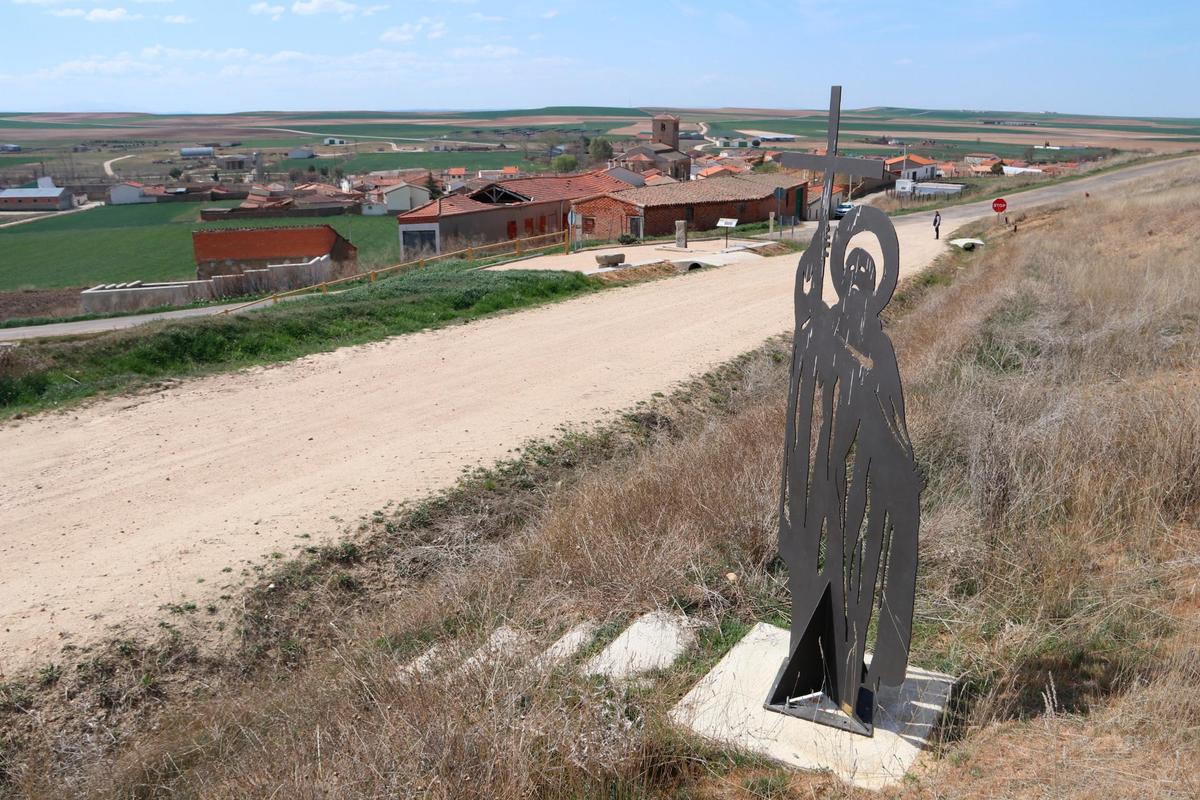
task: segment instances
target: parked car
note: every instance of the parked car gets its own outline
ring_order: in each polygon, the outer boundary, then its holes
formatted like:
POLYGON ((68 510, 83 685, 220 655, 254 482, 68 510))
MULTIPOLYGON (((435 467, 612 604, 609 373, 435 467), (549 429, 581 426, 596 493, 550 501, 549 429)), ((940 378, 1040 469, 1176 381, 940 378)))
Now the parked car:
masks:
POLYGON ((857 205, 849 202, 843 202, 836 206, 833 213, 833 218, 839 220, 852 211, 857 205))

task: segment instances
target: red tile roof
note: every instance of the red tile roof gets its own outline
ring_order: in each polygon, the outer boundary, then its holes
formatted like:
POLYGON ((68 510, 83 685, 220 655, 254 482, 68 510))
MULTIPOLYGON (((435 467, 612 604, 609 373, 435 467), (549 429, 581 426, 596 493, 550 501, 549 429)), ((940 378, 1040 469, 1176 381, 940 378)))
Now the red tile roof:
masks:
POLYGON ((785 174, 761 174, 747 173, 743 175, 720 176, 696 181, 680 181, 675 183, 637 188, 611 193, 610 197, 643 207, 751 200, 757 200, 771 197, 776 188, 792 189, 802 186, 803 182, 785 174))
MULTIPOLYGON (((575 175, 560 176, 515 178, 495 184, 505 190, 529 198, 528 202, 536 203, 574 200, 631 188, 631 184, 609 175, 604 169, 593 172, 575 175)), ((410 210, 399 215, 400 222, 407 223, 430 220, 452 215, 491 210, 516 205, 512 204, 500 205, 482 202, 469 195, 450 195, 410 210)))
POLYGON ((633 185, 607 174, 603 169, 592 172, 574 175, 546 177, 527 177, 507 180, 500 184, 504 189, 529 197, 534 202, 561 200, 568 200, 630 188, 633 185))
POLYGON ((906 156, 899 156, 884 160, 889 165, 903 162, 907 159, 911 163, 918 165, 930 165, 936 163, 934 160, 928 159, 915 154, 909 154, 906 156))
POLYGON ((340 236, 335 229, 328 225, 305 227, 251 228, 193 231, 193 246, 196 263, 218 260, 249 260, 303 258, 311 258, 331 253, 340 236))

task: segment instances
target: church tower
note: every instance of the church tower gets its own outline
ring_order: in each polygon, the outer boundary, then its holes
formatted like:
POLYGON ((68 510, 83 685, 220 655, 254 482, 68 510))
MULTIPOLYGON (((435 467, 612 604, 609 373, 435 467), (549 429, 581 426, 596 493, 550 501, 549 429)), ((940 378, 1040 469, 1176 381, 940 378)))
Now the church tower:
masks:
POLYGON ((654 115, 652 122, 652 142, 665 144, 676 150, 679 150, 679 131, 680 121, 678 117, 665 113, 654 115))

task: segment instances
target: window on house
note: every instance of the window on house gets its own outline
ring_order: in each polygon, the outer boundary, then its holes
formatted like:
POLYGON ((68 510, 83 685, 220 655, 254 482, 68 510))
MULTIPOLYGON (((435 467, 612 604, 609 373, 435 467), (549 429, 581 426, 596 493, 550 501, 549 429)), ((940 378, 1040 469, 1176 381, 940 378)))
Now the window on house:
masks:
POLYGON ((694 206, 689 204, 685 208, 685 218, 687 222, 694 222, 695 211, 694 206))
POLYGON ((507 236, 509 240, 517 238, 517 222, 514 220, 510 220, 507 224, 507 236))
POLYGON ((524 227, 526 235, 529 236, 533 235, 534 231, 534 221, 532 217, 525 219, 524 223, 524 227))

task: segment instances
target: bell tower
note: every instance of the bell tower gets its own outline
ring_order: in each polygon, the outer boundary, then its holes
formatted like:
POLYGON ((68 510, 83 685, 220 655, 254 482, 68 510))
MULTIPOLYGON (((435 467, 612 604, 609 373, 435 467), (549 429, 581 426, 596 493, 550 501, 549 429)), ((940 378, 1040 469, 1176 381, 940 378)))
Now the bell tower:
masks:
POLYGON ((654 115, 652 122, 652 142, 669 145, 672 149, 679 150, 679 133, 680 121, 678 117, 665 113, 654 115))

